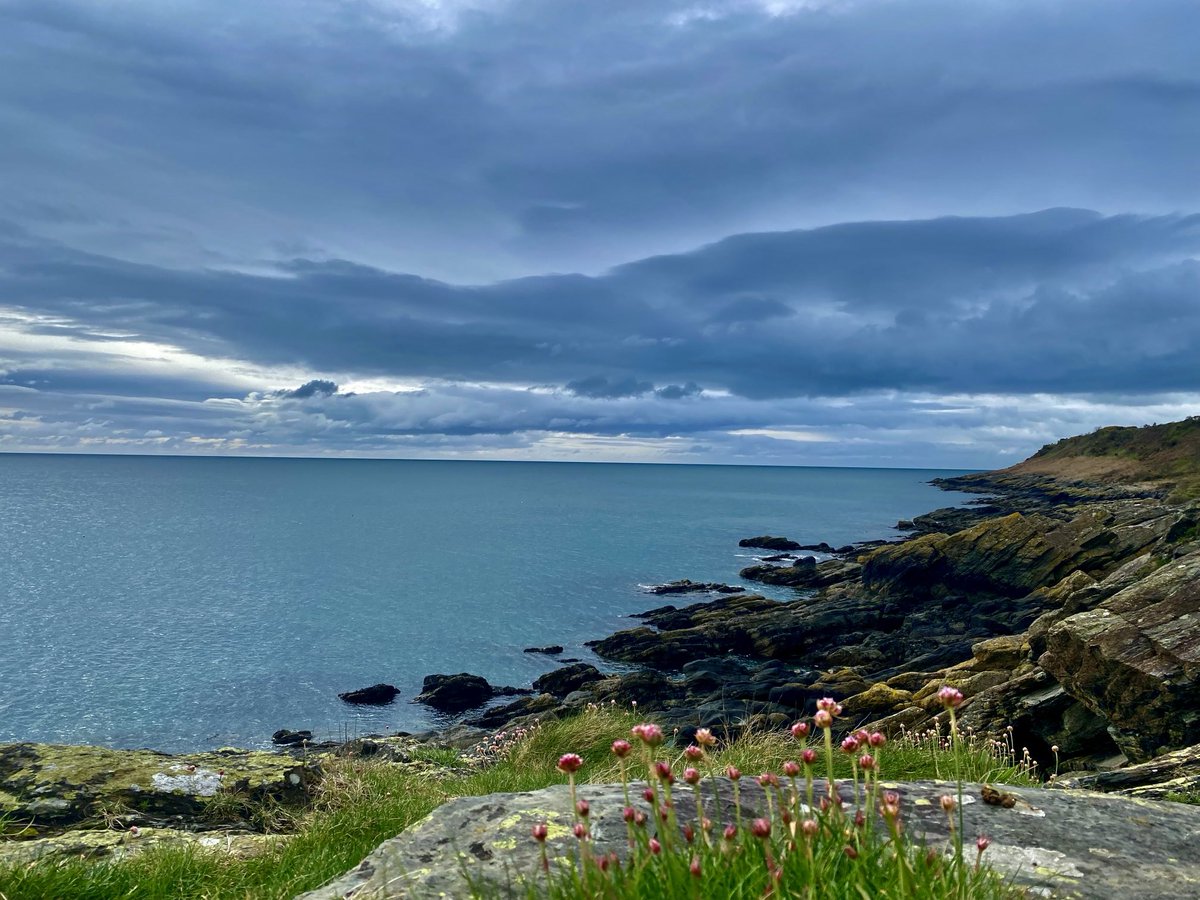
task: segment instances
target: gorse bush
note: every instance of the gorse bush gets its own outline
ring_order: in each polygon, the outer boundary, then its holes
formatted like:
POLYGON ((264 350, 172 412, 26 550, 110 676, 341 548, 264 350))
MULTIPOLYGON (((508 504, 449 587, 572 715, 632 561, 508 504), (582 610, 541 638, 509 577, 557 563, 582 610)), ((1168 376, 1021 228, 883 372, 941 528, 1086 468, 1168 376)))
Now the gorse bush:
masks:
POLYGON ((554 859, 547 849, 548 823, 534 825, 531 837, 540 845, 542 876, 526 883, 529 895, 559 898, 628 897, 694 898, 699 897, 926 898, 1002 898, 1024 895, 980 863, 990 842, 985 835, 964 836, 962 821, 962 778, 974 755, 958 733, 954 713, 963 696, 955 688, 945 688, 939 695, 951 721, 947 744, 936 743, 956 775, 957 789, 939 798, 952 839, 949 853, 930 848, 906 835, 899 793, 881 788, 880 775, 891 749, 883 733, 858 731, 835 743, 832 725, 843 708, 830 697, 819 701, 817 715, 792 727, 794 758, 754 778, 761 807, 752 816, 743 812, 742 773, 735 764, 721 764, 714 734, 700 728, 677 764, 661 758, 666 736, 652 723, 640 723, 611 745, 623 790, 626 854, 594 850, 591 805, 576 795, 576 779, 585 764, 582 754, 564 753, 555 767, 569 779, 575 849, 571 857, 554 859), (839 784, 834 772, 849 765, 850 778, 839 784), (632 772, 645 773, 644 783, 630 781, 632 772))

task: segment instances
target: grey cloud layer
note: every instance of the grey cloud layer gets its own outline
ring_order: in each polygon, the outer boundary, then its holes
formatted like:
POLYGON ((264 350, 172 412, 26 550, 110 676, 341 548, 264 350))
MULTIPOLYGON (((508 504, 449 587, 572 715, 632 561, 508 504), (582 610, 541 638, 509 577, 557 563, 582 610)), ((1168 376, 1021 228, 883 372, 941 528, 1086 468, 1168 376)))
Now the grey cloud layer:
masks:
POLYGON ((745 0, 567 3, 550 0, 429 4, 395 0, 262 0, 241 4, 10 0, 0 6, 5 52, 0 58, 0 166, 10 177, 1 212, 36 231, 127 258, 170 264, 288 258, 304 248, 461 282, 546 271, 593 271, 654 252, 692 247, 731 233, 867 218, 1014 212, 1060 205, 1153 211, 1200 207, 1200 71, 1191 0, 1034 0, 965 4, 948 0, 845 0, 788 7, 745 0))
MULTIPOLYGON (((0 243, 0 295, 28 314, 51 317, 52 324, 29 327, 101 342, 116 334, 133 334, 185 348, 197 354, 303 367, 315 373, 344 372, 387 377, 563 386, 582 398, 636 397, 658 388, 662 399, 687 397, 698 387, 754 398, 845 396, 869 390, 997 392, 1200 391, 1194 348, 1200 345, 1200 264, 1189 256, 1200 248, 1200 216, 1106 217, 1079 210, 1053 210, 1019 217, 856 224, 785 233, 737 236, 684 255, 651 258, 617 268, 604 276, 541 276, 477 287, 457 286, 338 261, 294 261, 279 275, 169 270, 23 242, 0 243)), ((22 367, 10 365, 10 381, 23 381, 22 367)), ((54 373, 39 374, 52 388, 54 373)))

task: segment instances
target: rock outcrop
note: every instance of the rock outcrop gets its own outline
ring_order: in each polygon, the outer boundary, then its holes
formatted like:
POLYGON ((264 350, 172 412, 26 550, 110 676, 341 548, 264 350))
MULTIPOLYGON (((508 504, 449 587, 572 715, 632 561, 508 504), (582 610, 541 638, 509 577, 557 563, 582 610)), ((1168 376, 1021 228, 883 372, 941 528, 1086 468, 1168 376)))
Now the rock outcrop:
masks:
POLYGON ((1166 563, 1158 570, 1111 597, 1097 607, 1071 616, 1055 624, 1046 635, 1046 650, 1038 663, 1057 678, 1068 693, 1109 722, 1122 750, 1132 760, 1142 762, 1167 749, 1200 742, 1200 551, 1166 563))
MULTIPOLYGON (((981 785, 967 785, 964 790, 964 822, 967 835, 988 834, 992 839, 986 862, 1016 884, 1038 894, 1098 900, 1135 896, 1144 900, 1176 900, 1200 889, 1200 860, 1194 850, 1195 835, 1200 832, 1200 808, 1082 792, 1014 788, 1015 802, 1011 809, 980 802, 981 785)), ((368 896, 380 900, 416 896, 469 896, 473 889, 498 897, 526 897, 528 879, 539 878, 539 851, 529 832, 534 823, 549 824, 548 848, 555 859, 570 861, 575 852, 569 796, 565 785, 528 793, 462 798, 451 801, 401 835, 384 843, 352 872, 297 900, 339 900, 368 896)), ((895 785, 902 798, 902 817, 911 836, 925 836, 931 848, 948 847, 947 820, 937 801, 950 788, 945 782, 917 782, 895 785)), ((594 854, 627 854, 621 785, 584 785, 579 794, 590 802, 594 854)), ((725 778, 706 784, 705 801, 715 822, 732 821, 732 786, 725 778)), ((745 817, 764 807, 760 788, 745 779, 740 796, 745 817)))
POLYGON ((105 811, 123 810, 126 824, 169 826, 202 818, 218 798, 301 804, 320 773, 319 763, 263 751, 229 750, 174 756, 147 750, 117 750, 99 747, 20 743, 0 745, 0 821, 16 822, 35 831, 52 831, 89 821, 105 811))
POLYGON ((452 675, 436 674, 426 676, 423 680, 422 691, 413 701, 427 705, 441 712, 450 713, 458 713, 481 706, 497 694, 496 689, 483 677, 467 673, 460 673, 452 675))

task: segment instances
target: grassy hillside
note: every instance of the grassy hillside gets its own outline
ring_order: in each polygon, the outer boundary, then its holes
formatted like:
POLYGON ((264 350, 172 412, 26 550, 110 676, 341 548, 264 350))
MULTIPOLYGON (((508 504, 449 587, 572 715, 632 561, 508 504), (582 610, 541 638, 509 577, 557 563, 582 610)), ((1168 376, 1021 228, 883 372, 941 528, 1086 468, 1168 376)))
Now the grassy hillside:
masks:
POLYGON ((1103 427, 1089 434, 1067 438, 1042 448, 1029 459, 1012 467, 1008 471, 1024 474, 1043 474, 1066 480, 1137 484, 1153 483, 1171 487, 1174 499, 1200 498, 1200 416, 1192 416, 1182 421, 1138 427, 1103 427))

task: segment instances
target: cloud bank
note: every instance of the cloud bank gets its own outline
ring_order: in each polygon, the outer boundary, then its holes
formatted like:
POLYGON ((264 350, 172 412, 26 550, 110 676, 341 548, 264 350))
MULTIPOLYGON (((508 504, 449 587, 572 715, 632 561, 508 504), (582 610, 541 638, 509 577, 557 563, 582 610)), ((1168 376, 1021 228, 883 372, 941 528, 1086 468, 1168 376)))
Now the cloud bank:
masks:
POLYGON ((1200 76, 1187 2, 894 3, 878 0, 556 3, 545 0, 410 2, 406 0, 263 0, 236 10, 194 0, 175 3, 14 0, 0 4, 0 129, 0 449, 324 454, 989 466, 1019 459, 1043 442, 1104 423, 1162 420, 1195 413, 1200 403, 1200 176, 1200 76))

